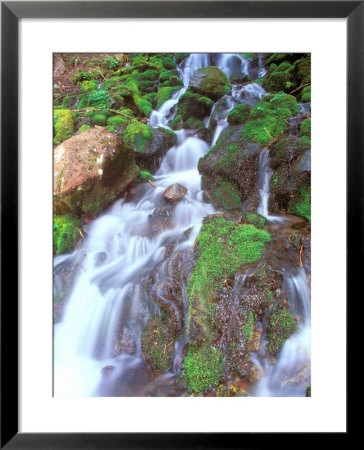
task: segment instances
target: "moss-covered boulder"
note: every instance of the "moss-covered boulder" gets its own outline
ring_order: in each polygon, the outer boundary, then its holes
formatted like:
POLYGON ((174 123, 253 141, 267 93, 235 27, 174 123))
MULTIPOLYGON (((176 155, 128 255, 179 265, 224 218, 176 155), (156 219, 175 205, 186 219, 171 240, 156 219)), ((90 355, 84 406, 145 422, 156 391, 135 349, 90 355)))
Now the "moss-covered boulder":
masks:
POLYGON ((169 148, 173 147, 177 141, 177 137, 175 133, 169 129, 161 128, 155 129, 136 120, 132 120, 131 122, 122 133, 123 139, 132 146, 135 152, 135 158, 138 165, 142 168, 150 171, 154 171, 159 167, 162 157, 165 155, 169 148))
POLYGON ((62 142, 71 137, 74 131, 74 115, 71 110, 65 109, 55 109, 54 112, 54 144, 58 145, 62 142))
POLYGON ((252 204, 252 208, 256 207, 259 201, 257 194, 256 186, 258 174, 259 156, 262 147, 256 143, 250 143, 241 141, 241 136, 244 128, 241 126, 229 126, 223 130, 217 142, 204 157, 200 159, 198 166, 199 172, 203 175, 202 180, 203 187, 206 191, 206 197, 217 206, 226 209, 239 209, 242 203, 251 198, 252 204))
POLYGON ((97 127, 85 131, 65 141, 54 150, 54 213, 60 215, 71 213, 79 217, 90 214, 97 214, 107 205, 119 195, 134 178, 138 171, 135 162, 133 149, 114 134, 101 127, 97 127))
POLYGON ((251 109, 249 105, 245 103, 236 106, 228 113, 227 118, 228 123, 232 125, 238 125, 242 124, 246 122, 249 116, 250 110, 251 109))
POLYGON ((190 81, 189 87, 190 87, 192 91, 199 94, 210 98, 215 101, 216 101, 221 97, 226 94, 231 90, 231 85, 229 81, 224 72, 223 72, 217 67, 215 65, 196 70, 190 81))
POLYGON ((306 119, 301 123, 300 130, 300 134, 301 136, 305 136, 309 138, 311 138, 311 119, 309 118, 307 119, 306 119))
POLYGON ((202 119, 209 115, 213 106, 213 102, 210 98, 188 91, 180 97, 178 103, 177 108, 176 117, 180 116, 183 121, 187 121, 192 118, 198 119, 202 119))
POLYGON ((167 86, 165 87, 161 87, 158 91, 156 95, 156 109, 159 109, 163 104, 163 103, 171 98, 174 92, 180 89, 180 87, 176 86, 167 86))
POLYGON ((291 214, 298 215, 310 220, 310 196, 311 174, 311 154, 310 150, 311 144, 310 140, 305 136, 301 138, 291 137, 281 138, 270 147, 270 165, 273 171, 270 183, 269 211, 273 212, 286 211, 291 214))
POLYGON ((265 96, 260 103, 259 103, 251 110, 248 121, 245 125, 242 137, 243 140, 251 142, 258 142, 262 144, 265 144, 270 142, 276 138, 284 131, 288 128, 287 118, 297 115, 300 110, 295 97, 283 93, 279 93, 265 96))

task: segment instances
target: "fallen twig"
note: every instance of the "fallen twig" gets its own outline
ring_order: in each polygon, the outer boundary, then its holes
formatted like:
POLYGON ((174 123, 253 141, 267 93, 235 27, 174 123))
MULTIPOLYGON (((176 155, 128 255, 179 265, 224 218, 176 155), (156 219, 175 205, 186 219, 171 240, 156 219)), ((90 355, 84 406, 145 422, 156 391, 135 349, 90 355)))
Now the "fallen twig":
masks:
POLYGON ((306 86, 311 85, 311 83, 308 83, 304 84, 295 89, 289 93, 291 95, 295 92, 302 88, 306 86))
POLYGON ((302 258, 303 243, 302 242, 299 255, 300 259, 300 263, 301 267, 303 267, 302 258))
POLYGON ((148 182, 155 190, 157 188, 155 184, 150 180, 148 180, 148 182))

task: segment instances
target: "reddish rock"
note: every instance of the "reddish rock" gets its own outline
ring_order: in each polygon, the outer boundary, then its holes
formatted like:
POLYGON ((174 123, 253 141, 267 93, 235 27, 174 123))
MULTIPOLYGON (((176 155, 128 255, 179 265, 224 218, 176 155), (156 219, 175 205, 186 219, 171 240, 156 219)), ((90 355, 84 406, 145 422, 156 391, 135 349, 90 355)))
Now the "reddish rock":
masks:
POLYGON ((72 137, 55 148, 54 153, 54 209, 56 214, 64 214, 70 212, 79 215, 93 215, 98 213, 109 203, 124 191, 127 186, 134 178, 137 172, 137 168, 135 164, 133 149, 122 141, 118 135, 108 132, 104 127, 96 127, 72 137))
POLYGON ((168 201, 173 202, 177 201, 183 198, 183 197, 187 192, 187 188, 177 183, 166 188, 166 189, 163 193, 164 198, 168 201))

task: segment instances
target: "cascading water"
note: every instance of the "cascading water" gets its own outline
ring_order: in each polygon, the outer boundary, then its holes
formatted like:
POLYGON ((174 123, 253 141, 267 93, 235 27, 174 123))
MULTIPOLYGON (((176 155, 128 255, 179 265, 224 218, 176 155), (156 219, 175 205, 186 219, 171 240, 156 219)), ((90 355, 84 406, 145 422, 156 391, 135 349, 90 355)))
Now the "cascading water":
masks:
MULTIPOLYGON (((201 187, 201 177, 197 169, 198 162, 216 142, 221 132, 227 125, 227 114, 237 103, 246 102, 253 106, 267 93, 257 82, 244 85, 234 85, 232 93, 223 97, 224 107, 218 118, 211 145, 195 137, 187 130, 177 130, 177 144, 168 151, 155 175, 155 189, 146 183, 138 187, 131 202, 124 199, 116 201, 107 211, 85 226, 85 238, 81 248, 72 255, 55 257, 54 266, 64 263, 67 258, 72 258, 79 269, 61 322, 54 326, 54 395, 73 397, 108 395, 114 394, 104 386, 103 378, 107 373, 107 383, 111 385, 127 373, 143 366, 141 346, 141 334, 150 316, 158 311, 158 307, 150 302, 142 288, 142 278, 148 274, 160 263, 154 288, 163 284, 164 271, 168 271, 169 259, 165 260, 166 244, 189 230, 188 238, 177 245, 174 251, 193 247, 204 217, 215 212, 212 205, 204 202, 201 187), (189 190, 173 211, 171 218, 173 225, 156 236, 150 230, 150 216, 162 203, 164 189, 178 182, 189 190)), ((270 363, 265 349, 266 337, 263 337, 260 353, 252 356, 252 360, 260 369, 262 377, 255 389, 255 395, 304 395, 303 388, 297 387, 291 378, 309 363, 310 329, 310 297, 305 273, 302 267, 296 274, 285 277, 293 307, 297 309, 300 318, 299 331, 287 340, 278 357, 276 364, 270 363)), ((157 110, 153 111, 148 122, 149 126, 167 128, 173 109, 187 89, 191 78, 197 69, 213 64, 210 54, 191 54, 179 68, 184 87, 178 91, 157 110)), ((151 383, 149 379, 130 395, 154 395, 159 386, 181 373, 184 351, 188 338, 185 331, 175 342, 172 372, 165 373, 151 383)), ((257 211, 272 222, 283 220, 268 214, 269 184, 272 172, 269 166, 269 149, 265 148, 261 153, 259 161, 259 176, 258 187, 261 200, 257 211)), ((244 74, 249 74, 249 61, 237 54, 224 54, 219 56, 216 64, 229 76, 237 68, 244 74)), ((182 321, 187 322, 188 300, 186 286, 181 278, 181 286, 184 316, 182 321)), ((236 293, 229 329, 233 327, 234 315, 240 299, 236 293)), ((247 275, 236 276, 235 283, 244 284, 247 275)), ((264 66, 259 55, 259 76, 264 76, 264 66)), ((206 125, 214 113, 215 103, 210 116, 205 119, 206 125)), ((306 111, 306 103, 301 112, 306 111)))
POLYGON ((256 364, 262 374, 262 378, 259 381, 255 389, 254 395, 259 396, 305 396, 306 391, 304 385, 310 385, 311 318, 310 311, 310 294, 306 274, 303 268, 299 268, 294 276, 287 276, 286 279, 291 304, 300 319, 298 332, 292 335, 284 344, 278 356, 276 363, 272 364, 267 356, 266 344, 267 344, 266 338, 262 340, 261 349, 260 354, 251 356, 252 361, 256 364))
MULTIPOLYGON (((145 317, 148 313, 148 305, 143 304, 138 286, 138 279, 163 258, 166 239, 182 234, 186 229, 193 228, 186 245, 192 246, 200 228, 204 216, 214 212, 213 206, 203 202, 202 197, 200 175, 197 169, 198 160, 209 150, 209 146, 202 140, 189 136, 182 130, 178 132, 178 144, 169 150, 155 176, 155 188, 144 186, 145 191, 139 200, 129 203, 124 200, 118 200, 108 211, 92 222, 86 228, 87 238, 84 243, 82 251, 84 255, 80 263, 81 269, 66 308, 62 322, 55 326, 54 361, 54 392, 56 396, 88 396, 99 395, 98 387, 100 383, 102 371, 106 367, 112 368, 111 376, 115 379, 125 370, 141 362, 140 343, 134 356, 122 355, 113 358, 115 344, 114 338, 122 317, 129 320, 133 317, 145 317), (189 190, 176 208, 172 220, 177 226, 171 230, 167 230, 156 237, 151 236, 148 227, 148 218, 161 201, 164 190, 173 183, 181 183, 189 190)), ((159 111, 154 111, 150 119, 150 126, 166 126, 167 117, 180 96, 186 91, 184 87, 178 93, 176 97, 164 103, 159 111)), ((209 64, 209 55, 191 55, 186 61, 184 70, 181 75, 186 87, 194 71, 209 64)), ((128 330, 137 335, 134 341, 138 343, 145 320, 135 320, 128 330)), ((55 266, 58 262, 56 257, 55 266)), ((176 353, 181 351, 177 348, 176 353)))

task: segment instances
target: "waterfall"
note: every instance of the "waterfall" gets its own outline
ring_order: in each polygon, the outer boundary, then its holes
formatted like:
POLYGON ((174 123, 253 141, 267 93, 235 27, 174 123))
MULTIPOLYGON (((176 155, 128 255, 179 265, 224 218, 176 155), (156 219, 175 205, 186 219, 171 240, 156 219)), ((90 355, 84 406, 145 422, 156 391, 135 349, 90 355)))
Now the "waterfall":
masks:
MULTIPOLYGON (((211 204, 204 201, 200 175, 196 165, 217 141, 223 129, 228 125, 227 116, 236 103, 247 102, 253 106, 268 93, 257 82, 244 85, 233 84, 232 93, 224 96, 224 109, 218 119, 211 146, 184 129, 176 131, 177 144, 168 150, 154 176, 155 189, 147 183, 138 186, 132 201, 119 199, 98 217, 84 226, 85 236, 81 247, 71 255, 64 255, 54 259, 54 268, 71 258, 78 272, 61 321, 54 326, 54 395, 58 397, 83 397, 113 395, 111 391, 105 388, 105 378, 110 385, 125 376, 128 390, 133 385, 134 377, 140 375, 143 381, 130 395, 154 395, 162 384, 172 383, 175 376, 181 374, 185 347, 188 342, 187 329, 175 341, 172 370, 151 381, 143 378, 144 364, 141 347, 141 334, 151 316, 159 313, 159 306, 150 301, 143 287, 143 279, 156 268, 155 288, 162 299, 163 295, 157 288, 164 283, 164 273, 170 263, 167 251, 168 243, 189 231, 188 237, 176 245, 174 251, 192 249, 205 216, 216 212, 211 204), (156 235, 151 231, 150 217, 163 203, 163 191, 176 182, 187 188, 187 194, 175 205, 170 218, 172 226, 156 235)), ((302 388, 296 387, 290 378, 309 364, 310 340, 310 295, 305 273, 302 267, 293 275, 284 274, 292 306, 300 318, 298 332, 285 342, 275 365, 269 361, 265 346, 267 338, 263 335, 260 353, 252 355, 251 359, 260 369, 262 377, 256 387, 255 396, 304 395, 302 388)), ((192 54, 176 68, 184 84, 159 109, 152 112, 148 122, 148 126, 169 128, 168 124, 180 97, 184 94, 195 71, 214 63, 229 76, 237 68, 244 74, 249 74, 249 61, 238 54, 224 54, 213 57, 209 54, 192 54)), ((267 146, 260 154, 257 188, 261 197, 257 212, 272 222, 287 219, 269 215, 269 185, 272 172, 269 166, 269 150, 267 146)), ((248 274, 236 276, 233 288, 235 295, 228 332, 229 339, 234 325, 236 311, 240 300, 237 287, 245 284, 248 274)), ((183 323, 187 323, 188 302, 187 287, 181 276, 180 283, 183 305, 183 323)), ((262 56, 259 55, 259 76, 264 76, 265 71, 262 56)), ((205 118, 206 126, 216 109, 216 102, 210 116, 205 118)), ((310 104, 303 104, 300 112, 308 110, 310 104)), ((171 302, 168 298, 163 298, 166 303, 171 302)))
MULTIPOLYGON (((122 354, 114 357, 115 337, 122 324, 137 316, 147 317, 150 307, 141 301, 138 281, 143 273, 148 273, 153 266, 163 259, 166 240, 182 234, 185 230, 192 228, 190 238, 185 245, 192 246, 201 226, 203 217, 214 212, 213 206, 202 201, 201 178, 197 168, 198 161, 210 148, 205 142, 195 137, 188 137, 182 129, 178 134, 178 143, 168 151, 155 177, 155 189, 148 185, 142 198, 130 203, 122 199, 115 202, 111 208, 85 227, 87 235, 83 249, 84 255, 76 282, 67 304, 62 322, 55 325, 54 336, 54 392, 56 396, 100 396, 98 389, 105 366, 111 368, 113 377, 120 376, 124 371, 141 362, 140 351, 131 356, 122 354), (148 217, 161 202, 164 189, 174 183, 179 183, 189 189, 183 200, 176 207, 172 218, 175 228, 165 231, 155 238, 148 233, 148 217)), ((167 126, 167 118, 172 108, 186 89, 182 87, 172 99, 164 103, 159 110, 151 113, 150 126, 167 126)), ((209 64, 209 55, 193 54, 187 60, 181 76, 186 87, 194 71, 209 64)), ((146 321, 133 319, 134 341, 140 348, 140 334, 146 321)), ((180 367, 179 361, 181 350, 177 341, 175 367, 180 367)))
POLYGON ((254 395, 259 396, 305 396, 305 387, 301 386, 310 384, 310 370, 311 335, 310 294, 306 274, 303 268, 300 268, 295 276, 287 276, 287 283, 290 303, 301 319, 299 325, 298 331, 289 338, 284 344, 278 356, 277 362, 273 365, 267 357, 266 344, 266 339, 263 339, 260 355, 254 355, 250 358, 257 366, 262 373, 262 377, 259 381, 255 389, 254 395), (304 378, 305 383, 297 383, 304 378))

